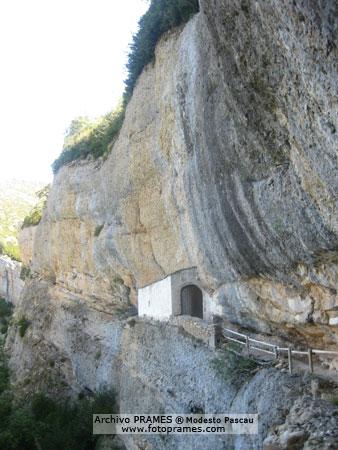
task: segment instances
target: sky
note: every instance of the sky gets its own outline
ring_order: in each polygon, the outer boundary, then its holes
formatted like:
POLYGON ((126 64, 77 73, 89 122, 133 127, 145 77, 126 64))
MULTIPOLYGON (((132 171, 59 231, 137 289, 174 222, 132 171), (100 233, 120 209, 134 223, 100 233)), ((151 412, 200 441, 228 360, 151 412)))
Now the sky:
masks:
POLYGON ((126 77, 125 65, 132 36, 137 30, 137 22, 150 3, 145 0, 1 0, 0 5, 0 180, 19 179, 48 182, 52 179, 51 165, 62 149, 64 134, 72 119, 84 115, 95 118, 113 109, 123 93, 123 81, 126 77))

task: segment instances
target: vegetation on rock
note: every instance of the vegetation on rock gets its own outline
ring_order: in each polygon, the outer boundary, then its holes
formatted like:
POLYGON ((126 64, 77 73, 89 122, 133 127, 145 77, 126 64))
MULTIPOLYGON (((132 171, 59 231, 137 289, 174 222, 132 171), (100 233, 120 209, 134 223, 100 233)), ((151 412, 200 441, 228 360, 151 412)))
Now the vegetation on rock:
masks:
POLYGON ((252 377, 259 367, 255 360, 249 358, 241 354, 237 353, 237 351, 232 349, 232 346, 228 346, 230 347, 224 352, 224 356, 221 358, 216 358, 212 361, 212 365, 213 369, 217 372, 220 377, 227 381, 239 386, 244 383, 247 379, 252 377))
POLYGON ((120 104, 115 111, 109 113, 95 121, 91 121, 85 117, 81 117, 73 120, 67 131, 62 152, 58 159, 55 160, 52 167, 55 174, 62 166, 72 161, 86 158, 90 155, 95 159, 103 155, 108 151, 109 145, 119 133, 123 123, 125 110, 124 106, 120 104))
POLYGON ((31 277, 31 271, 29 266, 22 265, 20 273, 20 278, 22 281, 26 280, 26 279, 31 277))
MULTIPOLYGON (((92 417, 93 413, 108 414, 117 412, 116 407, 115 395, 111 390, 95 394, 90 397, 82 396, 76 402, 65 399, 56 401, 43 393, 36 393, 28 400, 21 401, 15 397, 15 393, 10 383, 9 372, 6 357, 3 350, 5 336, 0 336, 0 450, 57 450, 61 449, 70 450, 76 449, 81 450, 94 450, 99 436, 92 435, 92 417)), ((12 307, 0 298, 0 322, 8 321, 12 312, 12 307)))
POLYGON ((12 181, 0 182, 0 254, 4 254, 15 260, 20 260, 20 255, 18 241, 18 235, 20 227, 25 217, 36 203, 37 199, 36 192, 41 188, 41 184, 38 183, 13 180, 12 181))
POLYGON ((104 224, 96 226, 94 232, 94 236, 97 237, 99 236, 101 232, 104 227, 104 224))
POLYGON ((29 213, 24 219, 22 227, 23 228, 31 226, 35 226, 39 224, 41 220, 44 207, 45 207, 50 189, 50 185, 46 185, 45 187, 36 193, 36 194, 38 198, 39 199, 37 204, 33 207, 29 213))
POLYGON ((167 31, 189 20, 191 16, 199 11, 199 4, 198 0, 152 0, 149 9, 142 17, 139 22, 139 31, 134 35, 132 43, 127 65, 128 73, 128 77, 125 82, 126 86, 124 98, 127 103, 131 96, 137 80, 143 69, 154 58, 155 48, 160 37, 167 31))
MULTIPOLYGON (((7 302, 4 298, 0 298, 0 331, 3 335, 7 332, 8 327, 10 318, 11 318, 13 307, 13 305, 7 302)), ((0 390, 1 388, 1 374, 0 375, 0 390)), ((1 368, 0 367, 0 371, 1 373, 1 368)))
POLYGON ((85 398, 73 402, 65 400, 56 401, 41 393, 34 395, 30 402, 18 404, 14 408, 13 396, 10 391, 3 390, 0 396, 0 450, 58 450, 62 449, 69 450, 94 450, 99 436, 92 434, 92 419, 94 413, 107 414, 116 412, 115 405, 115 396, 110 391, 94 395, 92 398, 85 398))
POLYGON ((28 319, 24 316, 18 320, 17 325, 19 330, 19 334, 22 339, 24 337, 27 330, 30 325, 30 323, 28 319))
POLYGON ((139 22, 139 30, 133 37, 127 64, 128 76, 125 82, 125 90, 122 101, 115 110, 92 122, 87 117, 80 117, 74 120, 67 131, 62 152, 52 165, 53 171, 56 174, 61 167, 73 161, 86 158, 90 156, 95 159, 107 153, 111 149, 110 145, 118 135, 124 120, 126 106, 132 94, 137 80, 143 69, 154 57, 156 44, 163 33, 185 22, 195 13, 199 10, 198 0, 151 0, 149 9, 141 18, 139 22))

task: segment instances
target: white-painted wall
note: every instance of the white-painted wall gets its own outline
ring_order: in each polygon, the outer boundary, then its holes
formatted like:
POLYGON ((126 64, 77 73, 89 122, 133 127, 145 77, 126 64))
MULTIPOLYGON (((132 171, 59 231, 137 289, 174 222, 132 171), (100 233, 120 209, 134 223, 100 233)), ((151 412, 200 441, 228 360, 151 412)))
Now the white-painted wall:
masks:
POLYGON ((222 315, 222 307, 217 300, 217 298, 210 297, 207 292, 203 290, 197 272, 196 268, 189 268, 174 273, 164 279, 143 288, 138 289, 138 315, 152 318, 160 320, 166 320, 173 316, 179 316, 181 313, 181 301, 180 299, 182 287, 191 284, 198 286, 202 290, 203 296, 203 320, 211 323, 214 315, 222 315))
POLYGON ((160 320, 169 319, 172 315, 172 303, 171 280, 171 276, 169 276, 164 279, 148 286, 138 289, 138 316, 145 316, 160 320))
POLYGON ((329 325, 337 326, 338 324, 338 316, 336 317, 330 317, 329 320, 329 325))

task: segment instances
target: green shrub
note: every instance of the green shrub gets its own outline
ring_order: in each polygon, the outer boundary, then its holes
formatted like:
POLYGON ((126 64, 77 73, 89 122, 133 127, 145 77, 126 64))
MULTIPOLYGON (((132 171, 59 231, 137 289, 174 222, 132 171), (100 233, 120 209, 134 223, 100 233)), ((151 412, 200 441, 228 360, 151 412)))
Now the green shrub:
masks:
POLYGON ((19 334, 22 339, 24 337, 27 330, 30 325, 30 321, 24 316, 23 317, 19 319, 17 323, 19 331, 19 334))
POLYGON ((126 86, 124 97, 125 104, 129 101, 137 80, 143 69, 154 57, 156 44, 163 33, 189 20, 191 16, 199 11, 199 4, 198 0, 152 0, 149 9, 142 17, 139 22, 139 30, 134 36, 130 47, 131 51, 129 54, 127 66, 128 72, 128 77, 125 82, 126 86))
MULTIPOLYGON (((92 417, 93 413, 112 414, 117 414, 116 398, 114 392, 106 391, 92 395, 89 399, 83 395, 78 401, 63 400, 57 401, 41 393, 35 394, 30 401, 25 400, 20 403, 17 399, 14 403, 14 397, 11 388, 6 357, 3 350, 4 340, 0 340, 0 450, 95 450, 96 444, 99 437, 92 434, 92 417)), ((11 314, 11 310, 2 298, 0 300, 0 316, 7 317, 11 314)), ((28 322, 24 317, 18 322, 26 326, 28 322)), ((22 385, 26 386, 32 381, 27 377, 22 385)))
POLYGON ((73 161, 86 158, 90 155, 95 159, 109 152, 109 145, 118 135, 124 120, 126 106, 131 96, 137 80, 143 69, 154 57, 156 44, 163 33, 187 21, 195 13, 199 11, 199 0, 152 0, 148 10, 139 21, 139 29, 133 38, 127 64, 128 76, 125 82, 125 91, 123 95, 123 101, 116 110, 95 121, 91 121, 85 117, 80 117, 72 121, 66 135, 62 152, 52 165, 54 175, 63 166, 73 161))
POLYGON ((11 259, 19 262, 21 261, 21 257, 19 247, 17 244, 12 243, 8 242, 2 242, 4 241, 0 242, 0 254, 2 254, 6 255, 11 258, 11 259))
POLYGON ((124 283, 123 279, 121 277, 117 276, 116 275, 113 279, 113 282, 116 286, 116 284, 121 285, 125 284, 124 283))
POLYGON ((338 407, 338 397, 336 397, 332 399, 331 402, 333 405, 338 407))
POLYGON ((12 314, 13 310, 13 305, 7 302, 6 303, 6 299, 0 298, 0 330, 2 334, 6 334, 7 332, 8 327, 8 323, 12 314))
POLYGON ((22 265, 20 273, 20 279, 23 281, 30 277, 31 275, 31 271, 29 266, 22 265))
POLYGON ((91 399, 85 398, 73 402, 65 400, 58 402, 40 393, 35 395, 29 404, 22 404, 13 409, 11 396, 0 396, 0 449, 17 450, 33 449, 54 450, 62 449, 67 450, 94 450, 98 437, 92 434, 92 413, 116 413, 115 395, 110 391, 95 394, 91 399))
POLYGON ((0 319, 5 318, 7 318, 11 316, 13 311, 13 306, 11 303, 5 302, 7 301, 3 298, 0 298, 0 319))
POLYGON ((237 385, 239 385, 243 383, 255 373, 259 366, 255 361, 251 359, 233 352, 233 351, 225 350, 223 358, 216 358, 211 361, 211 364, 213 368, 218 374, 222 379, 229 381, 237 385))
POLYGON ((41 220, 42 216, 42 209, 39 207, 34 207, 26 217, 25 217, 22 228, 28 227, 31 226, 35 226, 39 224, 41 220))
POLYGON ((22 228, 39 225, 38 224, 40 223, 42 216, 43 210, 45 207, 48 197, 50 189, 50 185, 46 185, 45 187, 36 193, 39 199, 38 203, 34 206, 30 212, 24 219, 22 226, 22 228))
MULTIPOLYGON (((6 363, 5 360, 3 360, 0 365, 0 393, 4 392, 7 389, 9 385, 9 371, 6 363)), ((2 353, 2 348, 1 351, 2 353)))
POLYGON ((84 159, 91 155, 96 159, 105 154, 108 150, 109 145, 117 136, 123 124, 125 109, 121 103, 115 111, 107 114, 96 121, 92 122, 83 117, 73 120, 65 138, 63 149, 61 155, 54 162, 52 166, 53 172, 57 173, 62 166, 75 160, 84 159))
POLYGON ((94 236, 97 237, 99 236, 104 226, 104 224, 100 225, 95 227, 94 236))

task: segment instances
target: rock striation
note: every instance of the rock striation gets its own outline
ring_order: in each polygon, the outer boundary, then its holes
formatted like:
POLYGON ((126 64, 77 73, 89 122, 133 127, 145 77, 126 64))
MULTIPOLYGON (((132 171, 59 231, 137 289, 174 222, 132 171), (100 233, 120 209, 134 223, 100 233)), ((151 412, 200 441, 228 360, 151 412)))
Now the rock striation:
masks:
POLYGON ((36 272, 48 272, 63 288, 82 293, 85 297, 96 296, 107 301, 111 298, 112 280, 120 279, 129 290, 132 303, 136 302, 135 288, 146 285, 182 268, 196 266, 205 285, 220 306, 222 313, 243 324, 253 323, 261 329, 273 331, 297 327, 311 344, 316 345, 307 329, 317 326, 319 335, 335 335, 335 330, 327 327, 331 316, 338 307, 337 294, 337 122, 336 29, 333 19, 337 13, 335 2, 219 1, 201 2, 201 12, 184 27, 167 34, 157 46, 155 63, 147 67, 141 76, 127 110, 124 126, 108 157, 99 161, 87 161, 64 167, 55 178, 48 204, 35 244, 33 267, 36 272))
MULTIPOLYGON (((180 384, 179 371, 173 372, 163 385, 156 385, 154 361, 158 356, 148 353, 142 362, 134 348, 141 350, 141 343, 133 341, 132 328, 124 332, 124 318, 135 312, 136 290, 182 268, 196 267, 205 288, 212 297, 220 316, 248 328, 314 347, 336 348, 338 341, 338 258, 337 183, 338 116, 337 37, 337 5, 335 1, 243 0, 200 0, 200 13, 184 26, 167 33, 158 43, 155 61, 146 67, 139 79, 127 109, 123 127, 108 156, 100 159, 77 162, 62 168, 55 178, 42 220, 36 229, 34 241, 25 258, 31 265, 32 276, 26 283, 19 312, 32 321, 24 340, 12 326, 7 345, 12 352, 11 366, 19 383, 33 372, 42 383, 46 357, 53 359, 67 386, 71 385, 74 391, 87 387, 92 390, 115 381, 121 390, 121 405, 128 405, 128 397, 140 402, 161 398, 170 405, 164 384, 180 384), (138 370, 143 378, 138 386, 147 389, 147 397, 138 397, 126 380, 137 378, 138 370), (146 384, 147 375, 155 382, 152 387, 146 384)), ((183 406, 188 391, 198 389, 198 379, 182 389, 172 407, 183 406)), ((200 402, 210 396, 209 408, 218 409, 215 395, 205 387, 200 402)), ((264 398, 265 415, 274 414, 274 402, 264 398)), ((260 436, 260 445, 269 433, 270 421, 260 436)), ((249 385, 242 399, 252 397, 254 386, 249 385)), ((287 440, 280 429, 272 442, 287 440)), ((267 374, 263 378, 255 388, 262 392, 267 374)), ((215 376, 204 367, 204 380, 215 376)), ((182 346, 180 363, 189 355, 182 346)), ((237 442, 235 448, 247 448, 248 443, 237 442)), ((171 342, 168 332, 163 331, 163 338, 171 342)), ((308 439, 308 431, 304 430, 302 439, 308 439)))
POLYGON ((24 285, 24 281, 20 278, 21 270, 21 263, 12 260, 6 256, 0 256, 0 298, 4 298, 8 302, 14 305, 18 305, 24 285))

